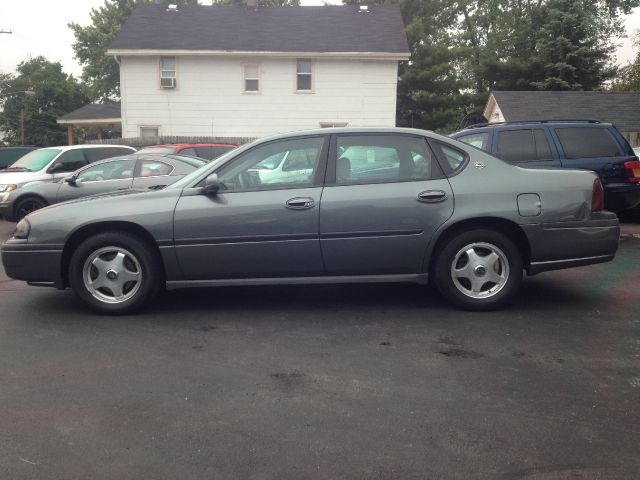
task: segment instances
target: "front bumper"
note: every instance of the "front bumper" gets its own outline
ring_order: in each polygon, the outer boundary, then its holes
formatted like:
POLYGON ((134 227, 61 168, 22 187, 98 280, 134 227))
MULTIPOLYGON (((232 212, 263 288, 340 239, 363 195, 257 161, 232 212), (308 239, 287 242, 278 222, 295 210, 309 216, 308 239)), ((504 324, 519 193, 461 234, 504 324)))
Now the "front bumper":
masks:
POLYGON ((10 221, 14 221, 13 220, 11 213, 11 205, 8 203, 0 203, 0 216, 6 220, 10 221))
POLYGON ((17 280, 21 280, 33 285, 45 285, 61 289, 65 287, 62 277, 62 257, 63 253, 62 246, 50 245, 36 245, 28 244, 26 240, 10 239, 0 249, 2 262, 7 276, 17 280))
POLYGON ((522 226, 529 241, 530 249, 530 264, 527 269, 530 276, 541 272, 611 261, 614 257, 618 247, 620 231, 619 223, 616 215, 611 212, 604 211, 592 214, 592 219, 584 221, 522 226))

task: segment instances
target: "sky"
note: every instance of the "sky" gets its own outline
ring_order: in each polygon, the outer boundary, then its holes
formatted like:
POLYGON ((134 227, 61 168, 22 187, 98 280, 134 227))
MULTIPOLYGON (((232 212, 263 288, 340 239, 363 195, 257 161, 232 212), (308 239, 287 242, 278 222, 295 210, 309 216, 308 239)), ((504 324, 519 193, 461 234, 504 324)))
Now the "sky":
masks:
MULTIPOLYGON (((59 61, 63 66, 64 71, 80 77, 81 67, 74 58, 74 54, 71 46, 74 41, 73 33, 66 25, 72 21, 87 26, 90 22, 90 9, 104 5, 104 0, 0 0, 0 31, 11 30, 12 34, 0 34, 0 73, 14 73, 18 63, 31 57, 42 55, 51 61, 59 61)), ((617 64, 625 65, 636 57, 630 39, 620 39, 616 43, 621 44, 616 53, 617 64)), ((631 36, 635 30, 640 30, 640 8, 637 8, 626 20, 627 35, 631 36)), ((302 0, 302 5, 322 5, 322 0, 302 0)), ((334 0, 330 2, 338 4, 339 0, 334 0)))

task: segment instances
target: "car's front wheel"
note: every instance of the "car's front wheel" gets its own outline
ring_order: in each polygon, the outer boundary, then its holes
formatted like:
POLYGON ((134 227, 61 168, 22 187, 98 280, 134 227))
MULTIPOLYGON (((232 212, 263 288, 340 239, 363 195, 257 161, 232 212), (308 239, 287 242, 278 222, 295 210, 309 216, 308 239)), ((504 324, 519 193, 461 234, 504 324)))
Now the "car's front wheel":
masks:
POLYGON ((72 256, 69 267, 69 282, 74 292, 84 303, 97 312, 107 314, 122 314, 131 313, 147 305, 157 294, 161 286, 162 272, 160 261, 153 248, 137 236, 124 232, 106 232, 90 237, 80 244, 72 256))
POLYGON ((501 307, 512 300, 521 283, 523 274, 523 266, 521 254, 512 240, 504 234, 493 230, 477 229, 463 232, 449 239, 437 253, 433 270, 435 284, 443 296, 458 307, 471 310, 490 310, 501 307))
POLYGON ((15 209, 15 217, 16 221, 20 221, 27 215, 32 212, 48 206, 48 203, 44 200, 38 197, 32 196, 23 199, 18 202, 15 209))

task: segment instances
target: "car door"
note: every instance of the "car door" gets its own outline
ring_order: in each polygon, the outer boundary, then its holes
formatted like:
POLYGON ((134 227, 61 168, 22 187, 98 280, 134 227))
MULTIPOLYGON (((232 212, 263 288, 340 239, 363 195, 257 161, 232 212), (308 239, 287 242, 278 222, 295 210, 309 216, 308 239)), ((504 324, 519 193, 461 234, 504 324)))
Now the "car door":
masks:
POLYGON ((256 146, 223 165, 218 171, 220 190, 213 196, 202 195, 199 188, 185 189, 176 206, 174 217, 174 238, 177 257, 185 279, 199 279, 320 275, 323 271, 318 230, 320 200, 329 139, 323 135, 284 140, 279 140, 256 146), (273 178, 267 185, 260 182, 255 166, 272 155, 296 153, 301 151, 312 152, 314 166, 307 177, 293 181, 290 177, 273 178))
POLYGON ((74 175, 74 179, 70 182, 66 181, 62 182, 58 191, 57 201, 60 202, 80 197, 109 192, 130 189, 132 184, 135 164, 135 159, 126 158, 128 159, 116 159, 91 165, 81 170, 74 175))
POLYGON ((453 192, 424 137, 400 134, 347 134, 333 137, 326 185, 322 197, 320 213, 320 240, 326 273, 330 275, 369 274, 405 274, 421 272, 426 249, 434 233, 443 222, 452 215, 454 204, 453 192))

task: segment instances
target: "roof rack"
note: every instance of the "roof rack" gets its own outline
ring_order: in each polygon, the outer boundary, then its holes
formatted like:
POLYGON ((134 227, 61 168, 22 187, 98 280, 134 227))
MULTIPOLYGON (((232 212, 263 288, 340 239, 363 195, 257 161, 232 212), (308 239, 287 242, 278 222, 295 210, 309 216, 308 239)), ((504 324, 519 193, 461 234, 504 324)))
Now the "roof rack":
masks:
POLYGON ((552 123, 602 123, 598 120, 590 119, 563 119, 561 120, 532 120, 526 121, 496 122, 480 123, 467 126, 465 129, 469 129, 480 128, 488 126, 501 125, 508 125, 529 124, 552 123))

